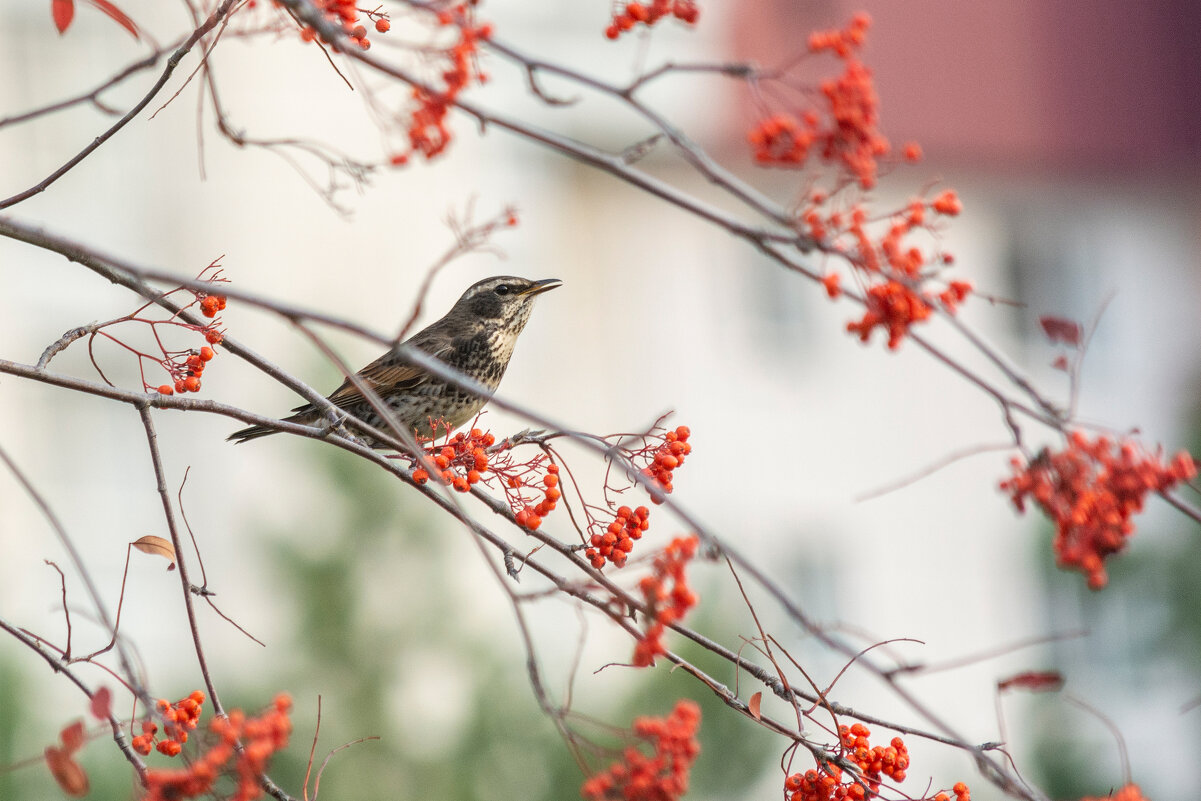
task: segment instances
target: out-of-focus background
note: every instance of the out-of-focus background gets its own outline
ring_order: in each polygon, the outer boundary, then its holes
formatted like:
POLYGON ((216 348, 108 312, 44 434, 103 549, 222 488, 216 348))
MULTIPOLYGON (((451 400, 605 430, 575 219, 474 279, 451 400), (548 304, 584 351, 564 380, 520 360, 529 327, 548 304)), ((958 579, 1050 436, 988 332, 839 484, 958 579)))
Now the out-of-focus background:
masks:
MULTIPOLYGON (((906 637, 893 652, 930 666, 1001 649, 999 655, 911 679, 912 691, 974 742, 1006 739, 1021 771, 1057 799, 1103 794, 1122 783, 1121 746, 1149 799, 1187 799, 1201 778, 1194 755, 1201 744, 1198 528, 1153 501, 1104 593, 1052 567, 1047 524, 1015 513, 996 487, 1008 463, 1000 451, 973 456, 873 501, 856 500, 967 447, 1007 441, 998 407, 912 347, 863 346, 842 331, 856 310, 767 262, 736 240, 613 179, 508 135, 453 117, 456 140, 445 158, 378 174, 336 214, 281 158, 226 143, 198 111, 195 83, 151 119, 145 113, 84 163, 11 214, 128 260, 193 275, 218 256, 237 287, 357 320, 388 334, 407 316, 424 271, 452 241, 443 220, 473 203, 479 218, 513 203, 521 224, 495 239, 505 256, 467 256, 438 275, 422 323, 439 316, 469 283, 497 272, 563 279, 564 287, 540 299, 501 390, 508 397, 595 433, 640 430, 668 409, 693 429, 694 454, 676 478, 676 498, 759 562, 813 615, 867 642, 906 637), (1060 669, 1068 678, 1065 694, 995 699, 996 680, 1026 669, 1060 669), (1104 722, 1063 697, 1085 700, 1122 734, 1122 747, 1104 722), (1038 648, 1012 644, 1061 634, 1038 648)), ((1167 0, 1100 7, 1057 0, 999 5, 945 1, 701 3, 701 24, 606 41, 609 4, 512 2, 482 6, 503 41, 618 83, 666 61, 783 63, 803 48, 810 29, 840 26, 860 8, 874 17, 865 59, 877 75, 884 130, 894 143, 919 140, 927 159, 886 176, 878 196, 886 209, 938 180, 959 190, 966 210, 945 235, 963 277, 1012 305, 970 300, 961 315, 1053 393, 1067 394, 1036 321, 1043 313, 1099 322, 1081 378, 1079 417, 1175 449, 1197 444, 1201 69, 1201 8, 1167 0)), ((262 707, 281 689, 297 698, 297 737, 272 774, 297 793, 319 693, 323 700, 320 753, 357 737, 381 736, 335 756, 321 786, 333 798, 574 798, 581 777, 532 699, 510 608, 467 537, 414 494, 319 443, 280 436, 235 448, 223 440, 236 425, 222 417, 155 413, 172 488, 179 487, 220 607, 267 644, 262 649, 207 612, 201 623, 214 676, 229 706, 262 707)), ((141 427, 130 408, 0 377, 0 442, 55 507, 114 608, 128 540, 164 532, 141 427)), ((627 658, 630 644, 564 606, 542 605, 534 631, 555 698, 564 697, 577 643, 586 642, 572 686, 575 707, 611 725, 666 711, 683 695, 707 704, 692 798, 777 797, 780 743, 716 705, 684 675, 599 666, 627 658)), ((304 135, 367 156, 380 138, 362 104, 313 48, 288 35, 277 41, 223 41, 211 61, 231 119, 257 137, 304 135)), ((65 37, 54 33, 47 1, 0 9, 0 119, 89 88, 144 52, 123 30, 85 4, 65 37)), ((30 363, 68 328, 130 312, 136 299, 56 256, 0 240, 0 357, 30 363)), ((58 577, 42 560, 67 561, 34 506, 8 474, 0 475, 0 616, 62 641, 58 577)), ((803 175, 754 169, 744 140, 756 109, 735 83, 708 74, 664 78, 645 95, 722 161, 786 203, 804 189, 803 175)), ((133 560, 122 622, 156 694, 177 699, 200 686, 173 576, 152 559, 133 560)), ((85 704, 11 639, 0 644, 0 765, 35 756, 85 704)), ((485 57, 491 79, 479 101, 617 150, 650 133, 619 106, 584 97, 567 110, 539 106, 512 67, 485 57)), ((83 108, 0 129, 0 196, 26 189, 93 139, 108 118, 83 108)), ((318 388, 335 386, 338 373, 288 324, 231 302, 223 316, 231 333, 318 388)), ((203 395, 276 415, 297 399, 224 354, 206 371, 203 395)), ((694 569, 701 605, 693 620, 732 646, 755 631, 722 566, 694 569)), ((968 781, 977 800, 997 798, 962 755, 912 739, 911 783, 968 781)), ((833 695, 889 720, 918 723, 888 690, 851 672, 833 695)), ((130 779, 103 741, 82 753, 98 798, 126 796, 130 779)), ((126 0, 120 6, 151 33, 164 38, 188 27, 182 6, 126 0)), ((778 617, 774 631, 814 676, 829 682, 841 664, 778 617)), ((0 799, 54 797, 51 779, 37 766, 0 774, 0 799)), ((68 569, 77 651, 100 644, 74 573, 68 569)), ((655 152, 643 164, 707 199, 710 189, 655 152)), ((355 365, 375 358, 379 346, 332 332, 329 339, 355 365)), ((94 376, 79 344, 53 362, 58 371, 94 376)), ((146 74, 104 97, 126 109, 152 80, 146 74)), ((940 323, 930 333, 956 357, 975 358, 940 323)), ((113 380, 136 387, 136 374, 110 349, 113 380)), ((484 421, 500 433, 525 424, 495 410, 484 421)), ((548 94, 579 92, 547 79, 548 94)))

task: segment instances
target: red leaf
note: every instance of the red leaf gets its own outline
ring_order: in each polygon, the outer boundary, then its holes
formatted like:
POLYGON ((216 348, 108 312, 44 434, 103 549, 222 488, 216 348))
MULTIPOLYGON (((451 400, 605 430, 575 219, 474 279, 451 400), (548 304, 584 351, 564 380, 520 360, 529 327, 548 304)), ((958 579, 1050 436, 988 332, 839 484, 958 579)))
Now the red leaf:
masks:
POLYGON ((51 773, 60 787, 68 796, 79 797, 87 794, 89 787, 88 777, 82 768, 65 752, 52 746, 46 748, 44 756, 48 767, 51 773))
POLYGON ((92 5, 107 15, 124 28, 136 39, 140 38, 139 30, 136 24, 123 12, 114 5, 108 0, 86 0, 92 5))
POLYGON ((112 695, 110 691, 105 685, 94 692, 91 698, 90 707, 91 714, 98 719, 105 720, 110 716, 112 695))
POLYGON ((1077 322, 1063 318, 1048 316, 1043 316, 1039 321, 1048 339, 1053 343, 1060 343, 1073 346, 1079 346, 1081 338, 1081 326, 1077 322))
POLYGON ((1015 688, 1019 688, 1037 692, 1042 691, 1054 691, 1060 689, 1064 682, 1062 675, 1055 671, 1031 671, 1018 674, 998 682, 997 689, 1003 691, 1015 688))
POLYGON ((66 727, 60 733, 60 737, 63 747, 64 754, 68 756, 81 748, 85 741, 85 734, 82 720, 78 720, 66 727))
POLYGON ((748 703, 748 708, 751 715, 757 720, 761 720, 761 709, 762 692, 756 692, 751 697, 748 703))
POLYGON ((52 16, 55 25, 59 33, 63 35, 71 23, 74 15, 74 0, 52 0, 51 5, 52 16))

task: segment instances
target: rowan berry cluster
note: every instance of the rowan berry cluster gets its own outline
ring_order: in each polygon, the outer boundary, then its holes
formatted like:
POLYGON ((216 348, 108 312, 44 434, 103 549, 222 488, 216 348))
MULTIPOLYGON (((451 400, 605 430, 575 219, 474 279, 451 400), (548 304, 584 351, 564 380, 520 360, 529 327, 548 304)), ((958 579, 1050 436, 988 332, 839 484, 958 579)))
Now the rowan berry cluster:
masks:
POLYGON ((167 756, 177 756, 188 741, 188 732, 196 730, 205 699, 205 694, 197 689, 185 698, 173 704, 163 699, 157 700, 157 709, 164 722, 162 739, 155 743, 158 725, 149 719, 141 724, 142 734, 135 736, 131 739, 132 749, 146 756, 154 749, 167 756))
POLYGON ((937 258, 916 246, 906 244, 906 238, 915 230, 933 230, 939 221, 930 219, 929 212, 940 217, 957 215, 962 210, 959 198, 953 190, 946 190, 930 201, 919 198, 912 199, 905 209, 891 215, 888 228, 878 240, 867 230, 867 213, 861 206, 853 207, 848 219, 834 215, 820 222, 820 232, 846 238, 841 241, 862 282, 870 283, 865 292, 866 309, 862 319, 847 323, 847 330, 866 342, 877 327, 888 332, 888 348, 896 349, 914 324, 928 319, 936 305, 954 314, 973 288, 969 282, 953 280, 940 289, 930 285, 939 266, 950 263, 951 259, 945 254, 937 258), (845 230, 835 228, 844 218, 847 222, 845 230))
MULTIPOLYGON (((495 436, 477 427, 468 433, 446 434, 442 445, 432 444, 426 447, 426 454, 438 471, 438 478, 458 491, 466 492, 477 483, 500 487, 519 525, 532 530, 540 526, 543 518, 556 508, 561 495, 559 469, 543 452, 523 462, 516 461, 508 448, 497 450, 495 436)), ((419 467, 412 472, 413 481, 423 484, 430 480, 430 471, 425 467, 419 467)), ((447 428, 444 421, 434 421, 434 429, 447 428)))
POLYGON ((627 506, 620 506, 617 511, 615 520, 610 522, 603 533, 594 533, 590 539, 591 546, 585 550, 585 556, 594 568, 600 570, 609 560, 618 568, 624 566, 629 554, 633 549, 633 541, 641 538, 643 533, 649 526, 649 509, 642 505, 633 510, 627 506))
MULTIPOLYGON (((461 492, 467 492, 471 486, 480 482, 484 474, 489 470, 490 462, 487 449, 495 443, 495 436, 476 427, 468 433, 459 432, 452 437, 448 434, 444 445, 428 445, 425 452, 437 469, 441 480, 461 492)), ((421 485, 430 479, 428 469, 420 468, 413 472, 412 478, 421 485)))
POLYGON ((809 42, 810 53, 829 51, 844 62, 844 71, 840 76, 824 81, 820 86, 821 106, 803 110, 797 114, 786 112, 773 114, 760 121, 747 135, 756 161, 762 165, 797 167, 803 166, 812 151, 817 151, 823 162, 837 165, 867 190, 875 185, 878 171, 877 159, 890 151, 891 145, 878 129, 878 100, 871 71, 854 55, 866 40, 866 32, 871 20, 867 14, 859 13, 854 16, 846 29, 812 33, 809 42))
POLYGON ((688 585, 685 570, 698 549, 698 538, 694 535, 675 539, 655 558, 651 574, 639 581, 639 588, 647 607, 645 632, 636 644, 632 660, 635 666, 652 666, 656 657, 666 652, 662 639, 667 627, 679 621, 698 602, 698 598, 688 585))
POLYGON ((901 737, 893 737, 888 746, 872 746, 870 742, 870 730, 860 722, 849 726, 843 725, 839 726, 840 743, 846 751, 846 756, 859 767, 863 778, 873 792, 878 791, 881 776, 886 776, 899 783, 905 779, 909 763, 908 749, 901 737))
POLYGON ((667 718, 639 717, 632 724, 632 735, 653 745, 654 755, 649 757, 633 745, 624 749, 621 760, 613 762, 607 769, 588 778, 581 787, 581 796, 588 801, 675 801, 687 792, 691 767, 699 754, 700 748, 695 736, 700 724, 701 712, 697 703, 681 699, 667 718))
MULTIPOLYGON (((136 357, 143 389, 167 395, 199 391, 201 377, 206 365, 216 354, 213 347, 223 341, 224 335, 220 319, 215 317, 226 305, 226 296, 193 288, 177 287, 126 315, 91 327, 88 345, 90 359, 104 381, 113 385, 99 365, 94 343, 98 337, 118 346, 136 357), (149 329, 153 352, 141 350, 112 332, 119 325, 123 331, 130 329, 130 324, 140 324, 149 329), (170 339, 163 331, 178 330, 201 335, 208 344, 199 348, 171 349, 166 342, 170 339), (161 301, 170 300, 181 294, 191 296, 191 300, 178 311, 163 317, 148 316, 150 309, 161 301), (183 321, 180 314, 197 306, 203 315, 214 319, 203 325, 183 321), (148 365, 156 365, 168 374, 171 383, 151 383, 146 372, 148 365)), ((215 261, 202 270, 197 279, 213 283, 227 282, 215 261)))
MULTIPOLYGON (((834 193, 816 188, 809 192, 796 218, 800 232, 810 237, 819 250, 848 258, 862 290, 866 308, 862 317, 847 324, 846 329, 866 343, 876 328, 887 331, 889 348, 897 349, 914 324, 927 320, 937 307, 953 314, 972 290, 970 283, 957 281, 931 286, 938 270, 953 261, 948 253, 928 253, 906 241, 910 233, 918 229, 934 233, 944 218, 957 216, 963 207, 955 191, 947 190, 930 200, 915 197, 905 208, 888 216, 888 228, 879 234, 862 204, 833 204, 834 197, 854 186, 865 190, 876 186, 879 158, 891 152, 891 145, 878 129, 877 99, 870 71, 855 55, 864 42, 871 18, 858 13, 845 29, 813 33, 808 44, 811 53, 830 52, 845 63, 842 75, 821 84, 822 104, 793 113, 775 113, 761 120, 748 135, 757 162, 767 165, 801 167, 815 151, 823 162, 839 168, 834 193)), ((822 282, 829 297, 837 299, 843 292, 841 275, 829 273, 822 282)), ((922 158, 919 145, 908 142, 902 149, 902 158, 911 162, 922 158)))
POLYGON ((257 718, 248 718, 239 710, 232 710, 228 716, 210 720, 209 729, 215 740, 212 746, 188 765, 177 769, 148 769, 145 776, 146 794, 143 801, 173 801, 211 794, 215 780, 224 775, 231 775, 237 782, 235 792, 227 797, 232 801, 252 801, 263 795, 260 778, 273 754, 287 745, 291 730, 289 715, 291 699, 282 693, 274 701, 272 706, 257 718))
POLYGON ((169 395, 174 393, 197 392, 201 387, 201 380, 206 364, 213 359, 216 353, 211 347, 205 346, 197 350, 191 351, 185 355, 181 354, 168 358, 163 358, 162 365, 174 380, 174 384, 163 384, 156 388, 160 394, 169 395))
MULTIPOLYGON (((802 773, 791 774, 784 782, 789 801, 861 801, 878 797, 883 776, 898 783, 904 781, 909 765, 909 753, 901 737, 893 737, 888 746, 871 746, 870 731, 864 724, 857 723, 850 726, 839 725, 839 748, 843 756, 859 769, 855 774, 847 774, 836 764, 826 763, 802 773)), ((966 785, 960 782, 952 788, 956 801, 970 801, 970 794, 966 785)), ((939 792, 929 801, 951 801, 946 792, 939 792)))
MULTIPOLYGON (((636 540, 640 539, 649 527, 649 509, 643 505, 633 509, 624 505, 619 507, 609 496, 624 493, 628 487, 614 487, 606 481, 605 492, 612 518, 598 517, 589 509, 589 528, 591 533, 586 543, 585 556, 595 569, 600 569, 609 561, 619 568, 625 564, 636 540)), ((634 465, 643 465, 640 469, 664 494, 672 492, 674 471, 691 451, 690 430, 687 426, 679 426, 673 430, 654 428, 642 437, 642 446, 637 448, 619 447, 627 459, 634 465)), ((651 501, 656 504, 663 503, 663 495, 651 492, 651 501)))
MULTIPOLYGON (((366 27, 360 23, 360 10, 357 6, 355 0, 315 0, 314 3, 326 18, 339 24, 350 39, 351 43, 364 50, 370 49, 371 44, 366 27)), ((386 33, 390 28, 390 22, 386 13, 374 10, 365 12, 369 21, 373 22, 375 30, 380 33, 386 33)), ((318 38, 316 30, 308 25, 300 30, 300 38, 306 42, 311 42, 318 38)))
MULTIPOLYGON (((674 470, 683 464, 685 458, 691 451, 691 446, 688 442, 691 432, 687 426, 679 426, 673 431, 666 431, 663 435, 663 441, 650 454, 649 463, 643 472, 652 479, 665 494, 670 494, 673 488, 672 479, 674 470)), ((662 503, 662 499, 652 495, 652 502, 657 504, 662 503)))
POLYGON ((622 4, 618 3, 614 12, 611 23, 605 30, 605 36, 613 41, 640 24, 649 28, 665 17, 672 16, 689 25, 695 24, 699 18, 699 8, 694 0, 651 0, 647 3, 635 1, 622 4))
MULTIPOLYGON (((951 791, 954 797, 954 801, 971 801, 970 791, 966 784, 962 782, 957 782, 953 787, 951 791)), ((938 793, 933 797, 933 801, 952 801, 951 796, 944 791, 938 793)), ((1133 798, 1127 801, 1135 801, 1133 798)))
MULTIPOLYGON (((416 104, 407 129, 409 152, 419 152, 428 160, 443 152, 453 137, 447 125, 447 116, 458 95, 473 82, 483 83, 488 79, 477 67, 479 43, 492 37, 492 24, 475 25, 469 4, 461 3, 437 12, 436 21, 439 28, 454 28, 457 33, 457 41, 447 48, 435 48, 431 50, 446 61, 438 66, 442 88, 437 88, 434 83, 413 87, 412 97, 416 104)), ((406 164, 409 153, 401 153, 391 158, 394 165, 406 164)))
POLYGON ((1162 451, 1150 455, 1138 444, 1130 440, 1114 441, 1102 434, 1091 440, 1081 431, 1072 431, 1067 438, 1067 446, 1059 452, 1043 451, 1029 462, 1015 456, 1011 461, 1013 476, 1000 483, 1000 488, 1008 494, 1019 512, 1024 512, 1027 500, 1033 500, 1054 523, 1057 529, 1053 545, 1059 566, 1082 571, 1091 589, 1103 588, 1108 579, 1103 560, 1123 549, 1134 528, 1131 516, 1142 509, 1147 492, 1164 493, 1196 476, 1198 466, 1190 454, 1181 451, 1165 464, 1162 451))
MULTIPOLYGON (((518 524, 531 530, 537 529, 541 524, 542 519, 556 508, 558 500, 561 496, 561 491, 558 486, 559 482, 559 466, 550 462, 546 467, 546 473, 541 480, 543 487, 543 498, 535 504, 526 503, 519 509, 515 511, 515 519, 518 524)), ((510 487, 515 489, 521 484, 515 484, 510 487)), ((511 509, 514 502, 510 501, 511 509)))

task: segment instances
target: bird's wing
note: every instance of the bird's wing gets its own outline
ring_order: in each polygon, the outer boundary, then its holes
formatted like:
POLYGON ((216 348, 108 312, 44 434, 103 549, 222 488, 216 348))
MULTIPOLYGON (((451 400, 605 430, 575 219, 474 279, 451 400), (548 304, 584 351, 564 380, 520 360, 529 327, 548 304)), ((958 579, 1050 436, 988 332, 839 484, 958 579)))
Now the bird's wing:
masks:
MULTIPOLYGON (((401 362, 391 351, 360 370, 356 375, 369 387, 383 397, 396 391, 411 390, 429 381, 431 375, 421 367, 401 362)), ((345 380, 327 399, 337 407, 343 408, 362 400, 362 395, 352 382, 345 380)), ((444 361, 454 351, 453 343, 447 342, 434 349, 420 348, 435 358, 444 361)), ((305 410, 308 406, 301 406, 296 411, 305 410)))

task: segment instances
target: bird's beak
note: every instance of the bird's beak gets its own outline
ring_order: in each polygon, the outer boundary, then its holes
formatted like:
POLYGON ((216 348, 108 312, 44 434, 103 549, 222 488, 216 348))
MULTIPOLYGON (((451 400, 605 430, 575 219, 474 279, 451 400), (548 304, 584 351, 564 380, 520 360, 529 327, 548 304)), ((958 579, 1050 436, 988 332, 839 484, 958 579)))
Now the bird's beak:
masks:
POLYGON ((558 279, 543 279, 532 283, 530 287, 521 294, 529 296, 534 296, 558 287, 562 285, 562 281, 558 279))

